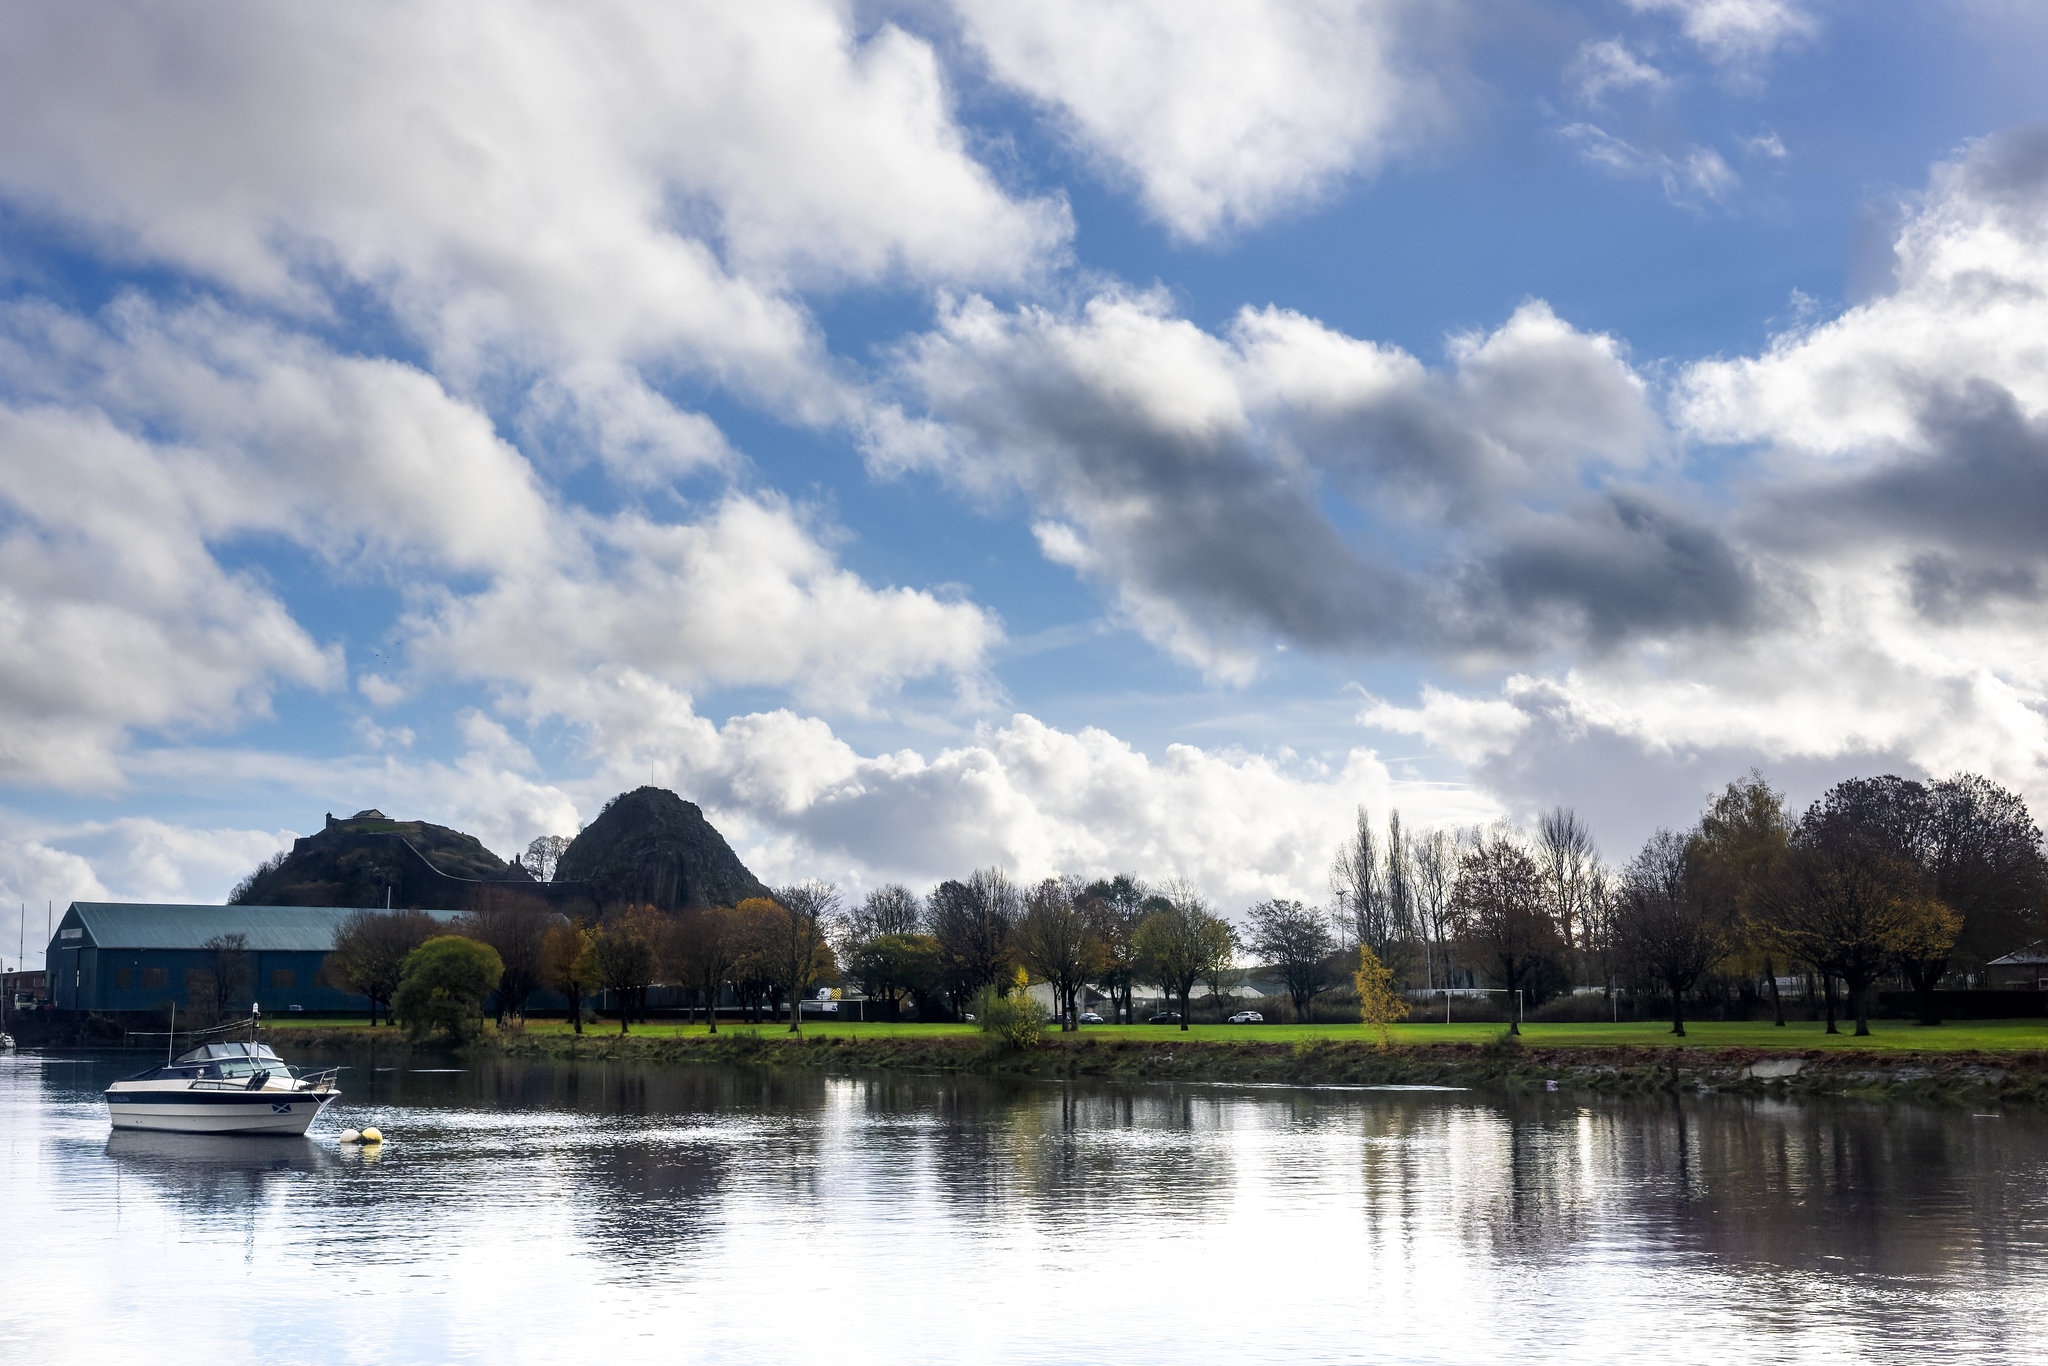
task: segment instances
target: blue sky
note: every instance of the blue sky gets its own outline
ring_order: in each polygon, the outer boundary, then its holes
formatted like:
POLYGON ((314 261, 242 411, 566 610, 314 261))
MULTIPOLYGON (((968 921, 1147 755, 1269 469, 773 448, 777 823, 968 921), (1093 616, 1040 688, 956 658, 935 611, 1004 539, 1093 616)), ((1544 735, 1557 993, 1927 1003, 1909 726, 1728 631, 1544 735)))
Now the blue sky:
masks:
POLYGON ((924 883, 974 867, 1191 877, 1229 911, 1273 893, 1321 897, 1331 845, 1357 805, 1455 824, 1578 806, 1615 860, 1753 765, 1802 801, 1853 772, 1981 770, 2039 800, 2048 793, 2040 516, 2048 499, 2048 17, 2022 3, 1632 0, 1609 3, 788 3, 784 4, 153 9, 112 3, 20 12, 0 40, 0 680, 0 894, 16 905, 94 896, 208 900, 324 813, 368 806, 467 828, 508 856, 538 833, 572 833, 616 790, 652 781, 700 802, 763 876, 924 883))

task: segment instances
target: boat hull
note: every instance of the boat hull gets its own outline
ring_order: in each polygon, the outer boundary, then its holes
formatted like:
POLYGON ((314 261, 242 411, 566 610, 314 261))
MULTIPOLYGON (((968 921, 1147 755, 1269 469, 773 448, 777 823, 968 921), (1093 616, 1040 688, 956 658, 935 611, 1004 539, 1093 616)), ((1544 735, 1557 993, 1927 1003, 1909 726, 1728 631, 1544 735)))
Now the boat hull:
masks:
POLYGON ((113 1128, 120 1129, 187 1133, 302 1136, 321 1111, 338 1093, 289 1092, 261 1090, 253 1092, 159 1092, 109 1093, 106 1098, 113 1128))

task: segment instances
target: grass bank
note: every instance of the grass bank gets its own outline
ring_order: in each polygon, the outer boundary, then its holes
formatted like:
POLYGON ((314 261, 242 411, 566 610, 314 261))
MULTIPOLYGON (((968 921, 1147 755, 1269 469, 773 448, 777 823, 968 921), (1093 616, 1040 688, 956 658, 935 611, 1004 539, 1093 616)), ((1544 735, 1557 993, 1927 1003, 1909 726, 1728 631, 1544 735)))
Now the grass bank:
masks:
MULTIPOLYGON (((715 1036, 700 1025, 636 1025, 628 1036, 593 1027, 579 1037, 558 1022, 536 1022, 519 1031, 487 1032, 471 1049, 512 1057, 633 1061, 664 1065, 715 1063, 853 1072, 875 1069, 992 1073, 1050 1078, 1313 1085, 1424 1085, 1630 1093, 1710 1090, 1771 1095, 1846 1095, 1968 1105, 2048 1105, 2048 1021, 1978 1022, 1931 1028, 1886 1021, 1866 1039, 1825 1034, 1820 1024, 1767 1025, 1701 1022, 1679 1040, 1651 1023, 1529 1025, 1520 1043, 1503 1043, 1500 1026, 1411 1024, 1395 1028, 1393 1045, 1382 1050, 1360 1026, 1196 1026, 1187 1031, 1147 1026, 1097 1026, 1069 1035, 1050 1034, 1040 1050, 990 1055, 972 1025, 806 1024, 800 1036, 781 1026, 722 1026, 715 1036)), ((277 1027, 271 1037, 280 1044, 326 1049, 405 1048, 399 1031, 309 1022, 277 1027)))

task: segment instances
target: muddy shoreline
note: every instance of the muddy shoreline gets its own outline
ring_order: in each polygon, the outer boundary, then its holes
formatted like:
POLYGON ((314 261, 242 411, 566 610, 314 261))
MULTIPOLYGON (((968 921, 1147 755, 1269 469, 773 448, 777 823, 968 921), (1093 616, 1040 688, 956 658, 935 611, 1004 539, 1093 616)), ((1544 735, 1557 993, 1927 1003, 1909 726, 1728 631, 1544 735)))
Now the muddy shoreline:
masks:
MULTIPOLYGON (((1043 1048, 1010 1054, 991 1054, 977 1037, 791 1036, 749 1031, 679 1038, 591 1033, 582 1035, 489 1033, 458 1050, 472 1055, 683 1066, 713 1064, 852 1073, 879 1070, 1158 1082, 1253 1083, 1303 1085, 1440 1085, 1485 1090, 1549 1090, 1611 1094, 1711 1092, 1773 1096, 1834 1096, 1958 1106, 2048 1106, 2048 1053, 1885 1052, 1453 1043, 1379 1048, 1364 1040, 1315 1040, 1298 1043, 1197 1040, 1141 1040, 1096 1036, 1049 1036, 1043 1048)), ((310 1028, 275 1031, 270 1040, 281 1050, 447 1053, 447 1044, 408 1044, 400 1032, 310 1028)))

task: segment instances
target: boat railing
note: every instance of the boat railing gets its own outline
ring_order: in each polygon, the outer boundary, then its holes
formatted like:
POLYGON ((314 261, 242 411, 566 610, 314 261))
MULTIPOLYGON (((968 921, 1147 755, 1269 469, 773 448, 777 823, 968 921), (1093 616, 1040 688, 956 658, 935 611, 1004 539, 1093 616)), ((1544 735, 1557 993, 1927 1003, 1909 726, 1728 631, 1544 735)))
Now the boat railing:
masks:
POLYGON ((246 1031, 253 1033, 259 1022, 253 1017, 202 1028, 165 1031, 125 1030, 123 1036, 122 1048, 138 1048, 144 1046, 154 1046, 153 1040, 185 1040, 191 1043, 203 1043, 216 1040, 217 1036, 246 1031))
POLYGON ((338 1083, 338 1072, 343 1069, 339 1066, 333 1066, 322 1069, 296 1073, 293 1078, 303 1090, 324 1091, 334 1089, 338 1083))

